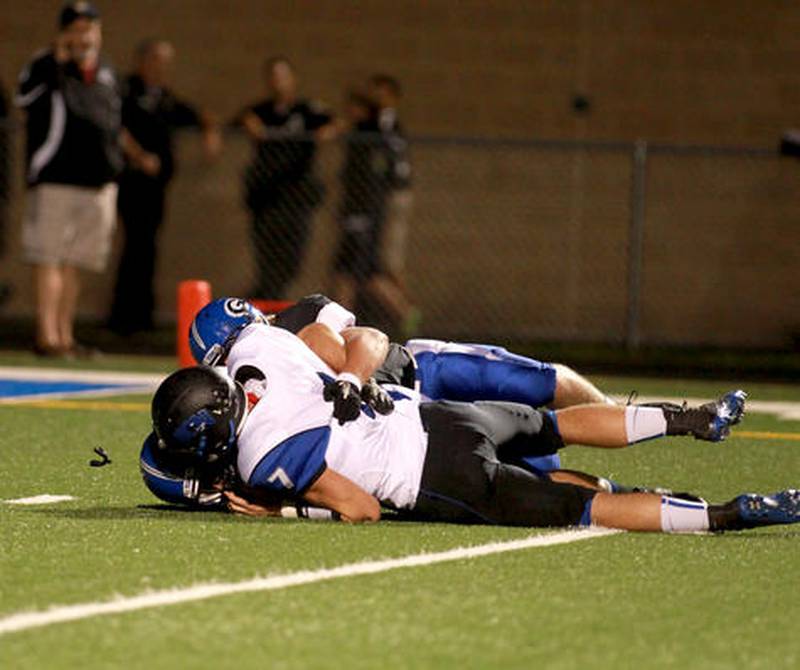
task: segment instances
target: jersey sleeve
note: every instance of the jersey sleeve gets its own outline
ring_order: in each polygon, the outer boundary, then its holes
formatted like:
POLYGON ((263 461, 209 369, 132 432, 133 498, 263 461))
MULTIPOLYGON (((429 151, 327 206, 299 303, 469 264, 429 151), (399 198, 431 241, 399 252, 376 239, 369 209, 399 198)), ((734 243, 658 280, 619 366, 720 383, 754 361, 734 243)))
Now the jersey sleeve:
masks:
POLYGON ((199 480, 190 477, 186 477, 184 473, 171 472, 159 462, 156 452, 156 437, 154 433, 150 433, 143 444, 140 454, 140 469, 145 485, 158 498, 171 504, 209 508, 225 508, 222 493, 213 491, 202 491, 199 480))
POLYGON ((248 485, 295 496, 303 494, 326 469, 325 456, 331 432, 328 426, 308 430, 293 436, 279 444, 268 452, 255 467, 248 481, 248 485))
POLYGON ((17 93, 13 101, 17 107, 25 109, 36 102, 47 92, 58 88, 60 79, 60 67, 51 53, 45 53, 36 58, 22 69, 19 75, 17 93))
POLYGON ((323 323, 336 332, 340 332, 346 328, 354 326, 356 322, 356 316, 341 305, 321 294, 312 294, 301 299, 292 306, 277 314, 272 325, 296 334, 307 325, 314 323, 323 323))

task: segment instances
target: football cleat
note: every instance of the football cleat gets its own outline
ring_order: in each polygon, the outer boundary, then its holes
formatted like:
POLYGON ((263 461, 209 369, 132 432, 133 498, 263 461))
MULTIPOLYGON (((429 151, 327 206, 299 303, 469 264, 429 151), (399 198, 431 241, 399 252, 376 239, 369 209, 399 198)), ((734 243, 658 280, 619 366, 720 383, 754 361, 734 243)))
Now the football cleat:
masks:
POLYGON ((662 408, 667 422, 667 435, 692 435, 697 439, 714 442, 722 441, 729 435, 731 426, 738 424, 743 417, 747 395, 743 390, 736 390, 725 393, 716 401, 703 404, 695 408, 668 403, 654 403, 646 405, 662 408))
POLYGON ((754 494, 744 494, 737 497, 734 501, 742 524, 747 528, 783 524, 800 523, 800 490, 794 489, 788 489, 769 496, 754 494))

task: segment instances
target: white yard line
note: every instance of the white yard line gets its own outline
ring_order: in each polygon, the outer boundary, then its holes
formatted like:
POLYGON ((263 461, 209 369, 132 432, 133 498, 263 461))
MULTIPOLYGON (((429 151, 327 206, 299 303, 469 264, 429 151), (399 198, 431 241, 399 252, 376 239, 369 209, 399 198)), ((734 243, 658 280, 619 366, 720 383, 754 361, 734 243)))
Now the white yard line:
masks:
POLYGON ((17 505, 36 505, 56 503, 61 502, 75 500, 74 496, 66 495, 62 495, 43 494, 35 496, 15 499, 1 500, 2 503, 17 505))
POLYGON ((381 573, 397 569, 424 566, 540 547, 550 546, 603 537, 620 531, 593 528, 538 535, 518 540, 458 548, 442 552, 417 554, 391 559, 358 562, 331 568, 258 578, 237 582, 200 584, 185 588, 150 592, 135 596, 63 606, 56 606, 44 611, 22 612, 0 618, 0 635, 76 620, 198 601, 235 594, 277 590, 341 578, 381 573))

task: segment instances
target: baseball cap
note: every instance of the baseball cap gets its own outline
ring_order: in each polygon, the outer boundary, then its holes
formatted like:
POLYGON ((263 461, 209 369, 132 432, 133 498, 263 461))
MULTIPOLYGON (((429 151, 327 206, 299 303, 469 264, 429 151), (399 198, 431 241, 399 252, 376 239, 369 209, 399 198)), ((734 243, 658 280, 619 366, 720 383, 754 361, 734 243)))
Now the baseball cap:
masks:
POLYGON ((84 0, 80 0, 76 2, 71 2, 64 5, 61 11, 59 19, 59 26, 62 30, 67 27, 75 21, 82 18, 93 20, 98 20, 100 17, 100 13, 96 7, 90 2, 84 0))

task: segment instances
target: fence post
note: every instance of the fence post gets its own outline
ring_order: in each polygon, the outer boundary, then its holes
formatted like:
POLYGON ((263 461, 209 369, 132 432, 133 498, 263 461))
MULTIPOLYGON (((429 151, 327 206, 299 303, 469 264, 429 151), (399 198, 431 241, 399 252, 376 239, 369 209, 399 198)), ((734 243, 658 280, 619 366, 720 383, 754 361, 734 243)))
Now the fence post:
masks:
POLYGON ((645 140, 640 139, 635 142, 633 148, 629 232, 627 281, 628 285, 628 293, 626 334, 625 343, 628 349, 635 349, 639 347, 641 342, 640 323, 640 310, 643 244, 645 221, 646 189, 646 174, 648 145, 645 140))

